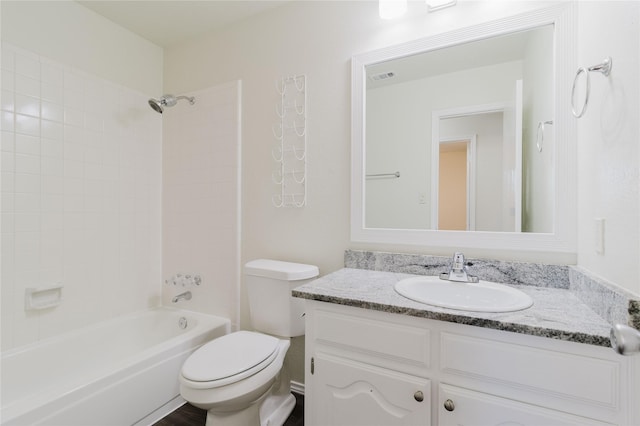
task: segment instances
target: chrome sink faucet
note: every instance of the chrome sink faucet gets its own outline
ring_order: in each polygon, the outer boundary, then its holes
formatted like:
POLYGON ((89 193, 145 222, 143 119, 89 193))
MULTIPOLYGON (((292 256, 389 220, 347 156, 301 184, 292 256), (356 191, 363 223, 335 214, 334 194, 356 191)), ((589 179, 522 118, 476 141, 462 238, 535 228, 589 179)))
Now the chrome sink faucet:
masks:
POLYGON ((450 270, 448 273, 446 272, 440 274, 440 279, 452 281, 456 282, 477 283, 479 280, 477 276, 473 276, 468 273, 468 269, 465 260, 464 254, 460 252, 456 252, 453 256, 453 262, 450 270))
POLYGON ((181 300, 191 300, 192 296, 192 294, 189 290, 185 292, 177 295, 172 299, 172 303, 176 303, 181 300))

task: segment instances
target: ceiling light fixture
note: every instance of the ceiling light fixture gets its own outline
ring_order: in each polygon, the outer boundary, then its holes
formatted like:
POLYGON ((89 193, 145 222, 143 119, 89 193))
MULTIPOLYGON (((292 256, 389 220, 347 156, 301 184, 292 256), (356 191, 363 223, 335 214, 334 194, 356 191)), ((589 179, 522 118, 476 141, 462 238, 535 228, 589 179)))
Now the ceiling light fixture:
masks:
POLYGON ((393 19, 402 16, 406 12, 407 8, 407 0, 379 0, 379 14, 380 18, 385 19, 393 19))
POLYGON ((433 12, 447 8, 456 5, 457 1, 458 0, 426 0, 426 3, 428 8, 428 12, 433 12))

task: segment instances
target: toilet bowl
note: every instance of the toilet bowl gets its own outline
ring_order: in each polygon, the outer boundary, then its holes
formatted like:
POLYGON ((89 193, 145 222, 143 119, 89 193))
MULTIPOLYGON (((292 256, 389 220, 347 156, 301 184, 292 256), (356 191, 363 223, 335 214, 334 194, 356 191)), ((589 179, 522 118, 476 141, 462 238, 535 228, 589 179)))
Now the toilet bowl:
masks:
POLYGON ((303 301, 291 297, 291 289, 318 276, 318 269, 314 266, 267 260, 258 260, 245 264, 245 271, 250 303, 252 323, 258 331, 238 331, 221 337, 207 343, 194 352, 185 362, 180 373, 180 392, 183 398, 195 406, 207 410, 207 426, 259 426, 281 426, 294 408, 295 399, 290 390, 290 378, 283 364, 290 342, 288 338, 304 334, 303 301))
MULTIPOLYGON (((208 424, 234 424, 243 425, 260 424, 259 415, 259 402, 263 399, 279 378, 286 353, 289 346, 289 341, 258 333, 246 331, 239 331, 209 342, 192 354, 183 366, 180 378, 182 396, 193 405, 208 411, 208 424), (234 423, 228 423, 235 413, 234 423), (227 423, 222 423, 224 419, 227 423)), ((288 405, 285 398, 281 403, 288 405)))

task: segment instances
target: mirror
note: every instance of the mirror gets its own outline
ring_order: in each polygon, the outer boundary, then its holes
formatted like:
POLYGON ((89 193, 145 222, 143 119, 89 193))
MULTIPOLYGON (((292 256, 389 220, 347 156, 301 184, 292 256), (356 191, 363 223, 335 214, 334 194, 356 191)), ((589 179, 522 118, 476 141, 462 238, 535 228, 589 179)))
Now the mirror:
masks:
POLYGON ((567 76, 571 76, 576 65, 572 50, 574 9, 571 5, 560 5, 355 56, 352 62, 352 240, 385 243, 507 249, 513 247, 537 250, 575 252, 575 165, 573 160, 575 123, 569 115, 567 76))
POLYGON ((529 214, 523 217, 522 200, 529 200, 531 216, 550 218, 553 206, 546 203, 544 195, 554 193, 553 181, 545 177, 553 174, 553 157, 545 154, 553 151, 553 128, 547 127, 545 152, 522 149, 536 144, 536 122, 550 121, 553 114, 553 25, 546 26, 430 51, 366 66, 366 101, 365 216, 365 226, 373 228, 389 228, 516 232, 553 232, 552 220, 529 221, 529 214), (523 191, 522 178, 523 162, 526 169, 536 171, 526 176, 545 185, 535 185, 537 192, 523 191), (451 145, 452 141, 467 141, 463 150, 461 144, 451 145))

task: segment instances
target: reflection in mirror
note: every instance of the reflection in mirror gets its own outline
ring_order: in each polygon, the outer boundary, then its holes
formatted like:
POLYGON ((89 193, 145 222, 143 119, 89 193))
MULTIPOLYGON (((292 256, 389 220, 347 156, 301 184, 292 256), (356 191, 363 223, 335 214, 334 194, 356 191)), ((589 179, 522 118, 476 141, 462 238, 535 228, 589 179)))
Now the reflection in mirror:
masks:
POLYGON ((536 150, 536 132, 539 122, 554 119, 554 25, 550 24, 531 29, 479 40, 367 65, 366 69, 365 124, 365 146, 364 218, 365 228, 553 233, 555 216, 554 147, 553 126, 547 126, 544 152, 536 150))
POLYGON ((475 161, 474 149, 475 143, 475 136, 449 139, 440 139, 438 157, 439 168, 438 181, 438 197, 437 201, 438 215, 437 228, 445 230, 475 230, 475 205, 471 182, 475 182, 475 177, 471 169, 475 161))
POLYGON ((504 111, 498 110, 454 117, 436 117, 439 122, 438 153, 433 155, 432 170, 438 170, 437 188, 432 191, 432 228, 443 230, 513 231, 515 218, 514 193, 516 189, 511 178, 514 169, 505 159, 510 155, 503 155, 503 150, 510 148, 504 141, 503 135, 504 111), (451 203, 458 199, 457 205, 451 203), (507 211, 503 214, 505 206, 507 211), (458 136, 466 134, 470 136, 458 136))

